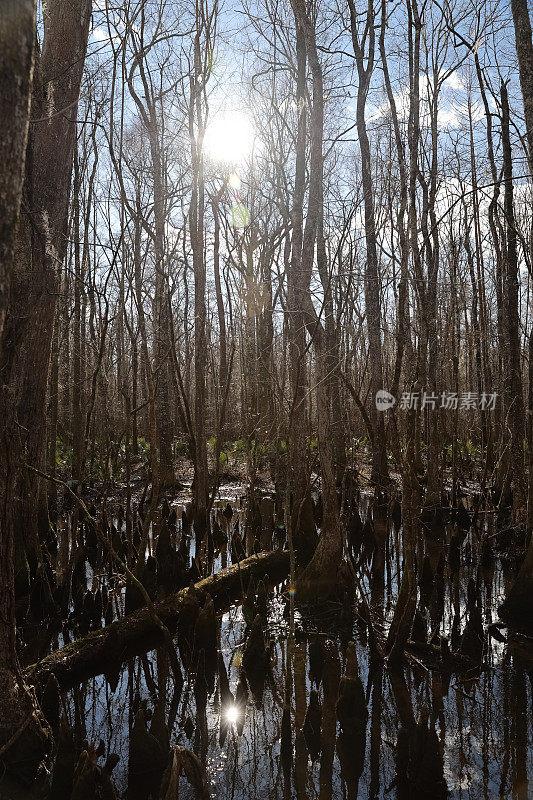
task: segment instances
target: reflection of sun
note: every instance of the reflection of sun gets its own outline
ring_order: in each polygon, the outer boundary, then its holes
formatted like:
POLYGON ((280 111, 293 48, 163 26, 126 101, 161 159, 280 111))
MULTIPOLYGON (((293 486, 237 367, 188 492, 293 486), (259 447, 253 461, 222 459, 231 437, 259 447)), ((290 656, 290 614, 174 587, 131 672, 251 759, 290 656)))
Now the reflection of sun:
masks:
POLYGON ((212 160, 235 165, 242 163, 251 153, 254 143, 255 134, 252 121, 246 114, 237 111, 214 117, 208 122, 204 142, 205 152, 212 160))

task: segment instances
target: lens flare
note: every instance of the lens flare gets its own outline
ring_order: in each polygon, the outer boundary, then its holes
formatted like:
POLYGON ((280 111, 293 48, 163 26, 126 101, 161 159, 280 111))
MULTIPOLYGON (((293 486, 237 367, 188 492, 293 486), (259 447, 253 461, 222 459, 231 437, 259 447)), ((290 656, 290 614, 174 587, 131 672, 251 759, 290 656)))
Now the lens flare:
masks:
POLYGON ((233 172, 229 177, 228 181, 229 185, 232 189, 237 191, 240 189, 241 185, 241 180, 239 176, 236 172, 233 172))
POLYGON ((231 210, 233 223, 234 227, 238 229, 244 229, 249 225, 250 221, 250 213, 248 209, 245 204, 241 203, 237 203, 233 205, 231 210))

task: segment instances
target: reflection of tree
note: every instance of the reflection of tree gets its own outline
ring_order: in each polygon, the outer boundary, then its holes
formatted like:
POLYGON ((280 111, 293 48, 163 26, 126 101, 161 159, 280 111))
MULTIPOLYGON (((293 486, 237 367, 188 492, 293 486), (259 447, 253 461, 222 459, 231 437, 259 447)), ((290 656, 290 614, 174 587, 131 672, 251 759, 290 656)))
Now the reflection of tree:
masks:
POLYGON ((448 791, 444 775, 443 748, 430 717, 428 707, 422 706, 419 722, 416 722, 411 697, 403 673, 390 674, 390 681, 401 724, 398 734, 396 749, 396 784, 398 800, 410 800, 415 798, 430 797, 439 800, 448 796, 448 791))
POLYGON ((321 742, 322 753, 320 765, 320 789, 319 800, 331 800, 332 794, 333 764, 335 749, 336 725, 336 718, 335 705, 337 700, 340 677, 340 663, 338 651, 333 641, 329 640, 321 645, 324 653, 323 692, 321 742))

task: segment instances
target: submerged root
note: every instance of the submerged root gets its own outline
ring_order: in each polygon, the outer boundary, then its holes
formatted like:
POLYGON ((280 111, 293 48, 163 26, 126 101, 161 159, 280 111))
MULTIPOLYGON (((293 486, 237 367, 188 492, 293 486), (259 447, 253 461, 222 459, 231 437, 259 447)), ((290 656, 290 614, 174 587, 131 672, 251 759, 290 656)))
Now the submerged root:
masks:
POLYGON ((162 800, 177 800, 179 797, 179 787, 180 777, 183 773, 195 791, 195 797, 199 800, 209 800, 209 793, 205 769, 202 763, 194 753, 187 749, 182 747, 177 746, 173 748, 172 759, 162 779, 161 792, 160 796, 162 800))

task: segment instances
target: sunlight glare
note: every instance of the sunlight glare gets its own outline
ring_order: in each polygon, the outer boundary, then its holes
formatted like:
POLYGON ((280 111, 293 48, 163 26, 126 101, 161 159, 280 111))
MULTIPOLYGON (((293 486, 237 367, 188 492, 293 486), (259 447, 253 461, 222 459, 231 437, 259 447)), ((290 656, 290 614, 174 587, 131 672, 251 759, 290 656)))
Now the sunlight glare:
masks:
POLYGON ((250 155, 254 145, 255 133, 252 121, 247 115, 241 112, 236 111, 215 117, 208 123, 204 141, 205 151, 208 157, 215 161, 236 165, 242 163, 250 155))
POLYGON ((235 705, 230 705, 225 711, 225 715, 226 721, 230 724, 234 724, 238 721, 239 715, 239 708, 235 705))

